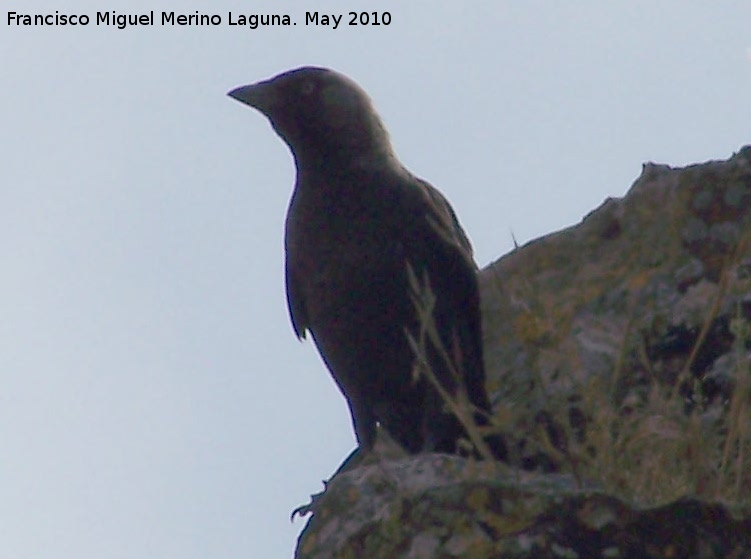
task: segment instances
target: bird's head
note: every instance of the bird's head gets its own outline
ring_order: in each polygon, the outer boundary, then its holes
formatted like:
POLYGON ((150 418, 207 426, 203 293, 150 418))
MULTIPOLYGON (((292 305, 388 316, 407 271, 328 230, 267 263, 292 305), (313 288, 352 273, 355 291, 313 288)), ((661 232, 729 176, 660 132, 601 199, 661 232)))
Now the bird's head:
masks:
POLYGON ((317 67, 302 67, 279 75, 268 80, 236 88, 227 94, 233 98, 257 109, 267 117, 281 138, 288 144, 299 164, 305 160, 337 160, 339 164, 346 163, 348 159, 354 162, 365 157, 392 157, 392 152, 388 135, 368 96, 362 88, 346 76, 329 69, 317 67))

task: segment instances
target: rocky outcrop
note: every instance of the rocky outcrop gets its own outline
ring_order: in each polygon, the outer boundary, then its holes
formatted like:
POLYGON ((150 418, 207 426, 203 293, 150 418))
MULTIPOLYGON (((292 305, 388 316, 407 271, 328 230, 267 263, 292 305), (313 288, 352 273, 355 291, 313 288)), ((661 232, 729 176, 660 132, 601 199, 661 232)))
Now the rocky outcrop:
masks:
POLYGON ((602 492, 577 488, 571 477, 552 474, 504 473, 490 465, 442 455, 423 455, 357 468, 334 478, 317 504, 314 515, 300 538, 296 556, 315 559, 346 558, 410 559, 447 558, 626 558, 746 558, 751 552, 751 517, 732 513, 722 506, 693 499, 685 499, 648 510, 638 509, 602 492))
POLYGON ((481 271, 487 369, 497 425, 509 442, 510 464, 504 465, 439 455, 408 457, 376 456, 335 477, 310 509, 314 514, 299 541, 297 557, 475 557, 751 557, 751 227, 751 146, 729 159, 678 169, 650 163, 624 198, 608 200, 578 225, 527 244, 481 271))

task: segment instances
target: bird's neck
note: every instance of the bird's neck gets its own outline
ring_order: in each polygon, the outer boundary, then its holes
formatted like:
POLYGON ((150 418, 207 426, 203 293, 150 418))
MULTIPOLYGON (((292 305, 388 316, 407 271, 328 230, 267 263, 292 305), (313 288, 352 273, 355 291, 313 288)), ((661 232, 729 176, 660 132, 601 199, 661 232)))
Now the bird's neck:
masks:
POLYGON ((360 175, 364 173, 379 171, 400 165, 396 156, 389 144, 359 145, 348 144, 347 146, 319 146, 302 150, 298 153, 293 152, 297 168, 298 174, 312 173, 320 177, 334 178, 360 175))

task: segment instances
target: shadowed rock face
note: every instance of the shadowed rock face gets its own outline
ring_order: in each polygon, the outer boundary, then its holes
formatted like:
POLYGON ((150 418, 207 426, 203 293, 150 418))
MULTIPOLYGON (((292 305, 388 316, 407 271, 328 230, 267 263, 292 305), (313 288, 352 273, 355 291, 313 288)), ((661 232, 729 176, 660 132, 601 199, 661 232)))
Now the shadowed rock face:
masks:
MULTIPOLYGON (((349 78, 327 69, 306 67, 288 72, 270 80, 235 89, 229 95, 261 111, 293 152, 298 175, 286 222, 286 285, 291 320, 298 338, 310 331, 326 364, 349 403, 358 443, 369 449, 374 443, 377 423, 411 453, 423 451, 455 452, 464 430, 453 415, 445 413, 442 399, 424 377, 414 378, 415 355, 404 331, 417 335, 420 330, 407 271, 408 263, 418 279, 427 278, 436 300, 432 316, 442 343, 455 362, 472 404, 485 415, 491 411, 485 391, 478 286, 471 246, 449 203, 434 187, 410 174, 395 157, 385 130, 366 93, 349 78)), ((427 352, 428 364, 440 383, 452 395, 458 386, 445 361, 432 349, 427 352)), ((487 418, 480 412, 475 421, 486 424, 487 418)))
POLYGON ((488 385, 496 416, 508 427, 509 459, 516 471, 491 462, 476 463, 457 457, 429 455, 367 463, 335 478, 309 511, 314 514, 300 538, 296 557, 308 559, 333 556, 433 558, 646 557, 716 558, 751 557, 751 380, 748 353, 751 342, 751 146, 728 159, 679 169, 649 164, 624 198, 608 200, 578 225, 531 242, 498 260, 480 273, 488 385), (558 470, 556 474, 528 471, 541 466, 558 470))

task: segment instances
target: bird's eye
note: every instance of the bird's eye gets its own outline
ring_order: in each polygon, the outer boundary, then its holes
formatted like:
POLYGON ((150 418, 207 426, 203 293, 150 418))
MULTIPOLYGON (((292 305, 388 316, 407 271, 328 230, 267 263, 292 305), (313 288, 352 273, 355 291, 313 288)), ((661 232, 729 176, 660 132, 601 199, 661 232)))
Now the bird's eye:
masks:
POLYGON ((301 95, 306 96, 312 94, 315 89, 315 84, 311 81, 305 81, 301 86, 300 91, 301 95))

